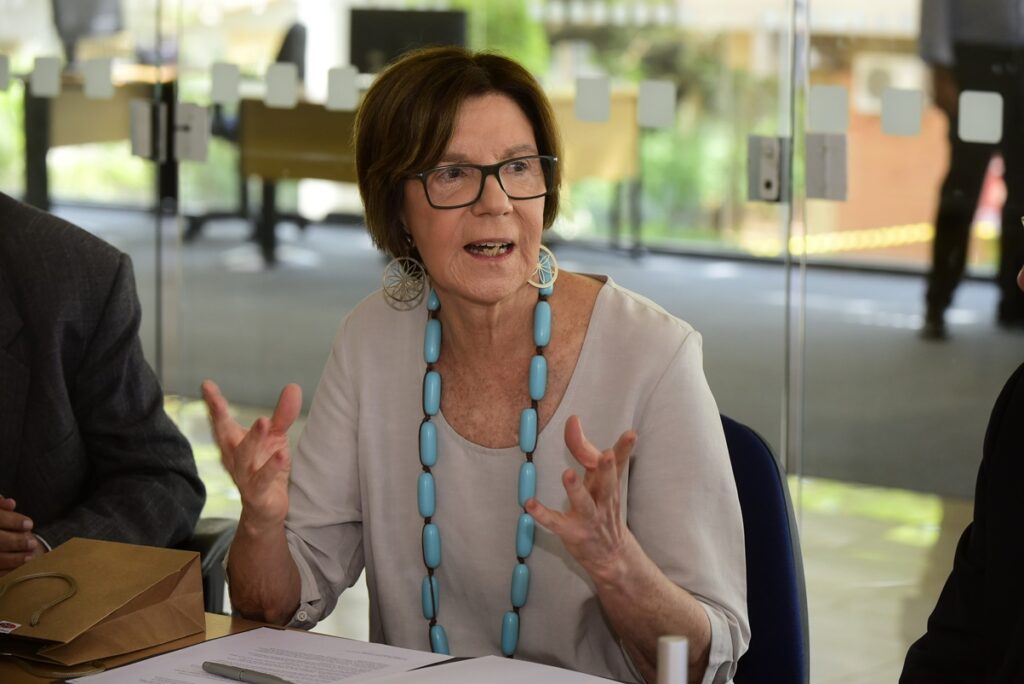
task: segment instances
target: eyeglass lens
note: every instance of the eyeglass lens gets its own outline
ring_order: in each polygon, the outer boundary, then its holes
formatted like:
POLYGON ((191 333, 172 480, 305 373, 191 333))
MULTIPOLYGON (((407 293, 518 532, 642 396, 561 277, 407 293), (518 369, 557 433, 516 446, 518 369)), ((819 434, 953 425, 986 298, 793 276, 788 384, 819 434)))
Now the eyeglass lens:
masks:
MULTIPOLYGON (((482 191, 482 170, 473 166, 452 165, 436 169, 425 177, 428 198, 436 206, 453 206, 470 204, 476 201, 482 191)), ((511 199, 529 199, 541 196, 547 193, 550 176, 551 160, 543 157, 526 157, 506 161, 499 168, 497 173, 501 187, 511 199)))

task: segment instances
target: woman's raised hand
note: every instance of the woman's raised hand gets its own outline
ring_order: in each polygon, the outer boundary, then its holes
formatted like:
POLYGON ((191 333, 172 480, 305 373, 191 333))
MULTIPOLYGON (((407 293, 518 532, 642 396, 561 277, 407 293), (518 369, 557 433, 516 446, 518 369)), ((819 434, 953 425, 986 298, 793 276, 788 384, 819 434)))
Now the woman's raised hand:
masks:
POLYGON ((565 442, 574 457, 584 468, 582 480, 574 469, 565 469, 561 479, 569 499, 569 508, 566 512, 553 511, 533 499, 527 502, 526 509, 538 523, 558 536, 572 556, 595 578, 614 573, 628 545, 627 540, 630 534, 620 510, 620 486, 622 473, 636 443, 637 435, 632 429, 622 434, 613 447, 602 451, 589 442, 584 435, 579 416, 570 416, 565 427, 565 442))
POLYGON ((246 524, 261 528, 282 524, 288 511, 288 485, 290 462, 287 432, 299 414, 301 407, 301 388, 295 384, 289 384, 283 389, 271 418, 261 417, 247 430, 230 416, 228 404, 215 382, 207 380, 202 383, 202 393, 207 406, 214 437, 220 450, 222 463, 232 478, 240 493, 243 506, 242 517, 246 524))

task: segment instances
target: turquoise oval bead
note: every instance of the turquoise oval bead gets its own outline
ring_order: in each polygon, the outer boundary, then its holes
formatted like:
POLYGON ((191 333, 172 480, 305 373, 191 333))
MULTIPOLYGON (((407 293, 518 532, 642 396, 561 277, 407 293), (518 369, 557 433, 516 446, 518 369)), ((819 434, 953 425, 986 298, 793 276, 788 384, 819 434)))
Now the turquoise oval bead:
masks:
POLYGON ((534 311, 534 340, 536 346, 543 347, 549 343, 551 335, 551 310, 549 302, 545 301, 539 301, 536 305, 534 311))
MULTIPOLYGON (((441 544, 440 531, 436 524, 430 523, 424 526, 422 534, 422 542, 424 562, 428 568, 435 569, 440 565, 441 559, 441 544)), ((532 545, 532 535, 531 537, 531 547, 532 545)))
POLYGON ((536 484, 537 484, 535 463, 530 462, 523 462, 519 470, 518 491, 518 500, 521 507, 525 506, 526 502, 536 495, 536 484))
POLYGON ((435 416, 439 411, 441 395, 441 375, 436 371, 430 371, 425 374, 423 388, 423 409, 425 414, 431 416, 435 416))
POLYGON ((502 653, 506 656, 512 656, 515 652, 517 645, 519 633, 519 615, 513 611, 507 611, 504 615, 502 623, 501 645, 502 653))
POLYGON ((433 652, 446 655, 450 655, 448 640, 444 629, 440 624, 435 624, 430 629, 430 634, 431 648, 433 652))
POLYGON ((420 459, 423 466, 432 467, 437 463, 437 437, 436 426, 431 422, 425 421, 421 423, 419 436, 420 440, 420 459))
POLYGON ((440 307, 440 302, 435 290, 431 287, 428 297, 427 302, 427 306, 428 310, 433 311, 437 311, 440 307))
POLYGON ((435 618, 437 613, 436 609, 439 604, 439 585, 436 577, 432 577, 428 575, 424 577, 422 584, 421 591, 422 607, 424 618, 428 620, 435 618))
POLYGON ((525 453, 533 452, 536 446, 537 440, 537 413, 535 409, 531 408, 522 410, 519 431, 519 445, 521 450, 525 453))
POLYGON ((436 499, 434 477, 429 473, 421 473, 418 478, 417 497, 420 516, 426 518, 434 515, 436 499))
POLYGON ((528 566, 518 562, 512 573, 511 586, 511 604, 515 607, 522 607, 526 604, 528 595, 530 574, 528 566))
POLYGON ((424 339, 424 361, 429 364, 438 362, 441 346, 441 322, 437 319, 431 319, 427 321, 424 339))
POLYGON ((534 545, 535 529, 535 522, 531 515, 527 513, 522 513, 518 520, 516 536, 516 555, 521 558, 527 558, 531 553, 534 545))
POLYGON ((542 400, 546 392, 547 374, 547 363, 544 356, 538 354, 533 357, 531 361, 529 375, 529 390, 531 399, 537 401, 542 400))

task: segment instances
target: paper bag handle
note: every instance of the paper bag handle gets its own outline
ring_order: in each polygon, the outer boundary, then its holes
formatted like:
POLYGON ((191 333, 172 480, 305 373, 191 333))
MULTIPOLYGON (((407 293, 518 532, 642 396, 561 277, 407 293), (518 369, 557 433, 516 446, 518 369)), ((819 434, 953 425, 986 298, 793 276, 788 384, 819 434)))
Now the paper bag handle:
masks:
POLYGON ((41 616, 44 612, 75 595, 78 589, 77 583, 73 577, 64 573, 56 572, 42 572, 25 575, 17 578, 0 586, 0 598, 2 598, 6 591, 11 587, 22 582, 35 579, 46 578, 53 578, 65 581, 69 586, 68 590, 61 596, 54 600, 44 605, 32 614, 30 620, 30 625, 34 627, 37 626, 41 616))

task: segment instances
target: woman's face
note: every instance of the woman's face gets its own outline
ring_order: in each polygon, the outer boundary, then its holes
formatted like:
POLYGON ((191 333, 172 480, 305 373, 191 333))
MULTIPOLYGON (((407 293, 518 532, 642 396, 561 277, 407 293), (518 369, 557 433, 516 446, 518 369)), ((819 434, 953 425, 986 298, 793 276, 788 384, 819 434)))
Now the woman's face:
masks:
MULTIPOLYGON (((493 174, 486 178, 481 197, 472 205, 454 209, 434 209, 428 202, 423 185, 418 179, 407 181, 401 217, 419 251, 434 286, 441 294, 449 292, 480 304, 497 303, 524 287, 536 267, 543 224, 544 197, 527 200, 509 200, 493 174)), ((532 126, 518 105, 507 96, 493 93, 467 99, 460 107, 454 133, 437 167, 462 162, 484 165, 538 153, 532 126)))

